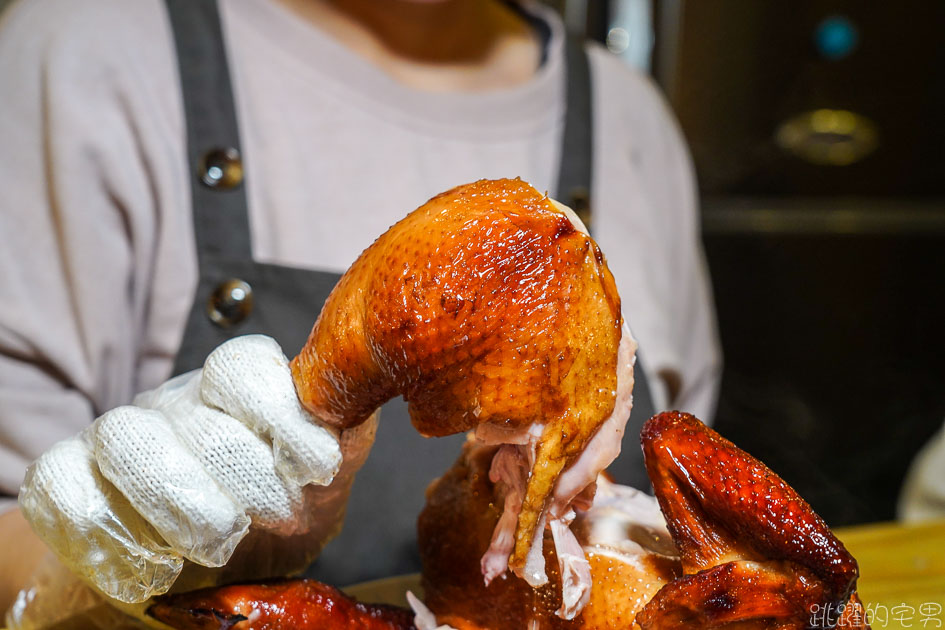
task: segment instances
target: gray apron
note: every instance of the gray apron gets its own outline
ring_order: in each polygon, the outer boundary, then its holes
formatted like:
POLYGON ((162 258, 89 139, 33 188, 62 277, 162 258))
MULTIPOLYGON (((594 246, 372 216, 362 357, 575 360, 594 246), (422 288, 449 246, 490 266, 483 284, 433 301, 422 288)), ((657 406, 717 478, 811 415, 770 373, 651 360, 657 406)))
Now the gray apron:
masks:
MULTIPOLYGON (((217 345, 235 336, 259 332, 274 337, 291 358, 301 349, 321 308, 340 274, 253 262, 237 120, 216 0, 166 0, 176 44, 186 120, 188 158, 192 174, 192 197, 199 280, 174 369, 175 374, 197 368, 217 345)), ((416 518, 423 506, 426 485, 453 465, 465 436, 461 435, 424 440, 412 429, 404 402, 399 399, 384 405, 375 446, 354 484, 342 533, 330 543, 306 574, 337 586, 420 570, 416 542, 416 518)), ((590 227, 589 198, 591 167, 590 80, 587 58, 580 42, 567 42, 567 110, 558 197, 573 206, 590 227)), ((637 438, 642 422, 654 412, 643 372, 638 367, 635 401, 622 456, 611 469, 618 481, 648 487, 637 438)))

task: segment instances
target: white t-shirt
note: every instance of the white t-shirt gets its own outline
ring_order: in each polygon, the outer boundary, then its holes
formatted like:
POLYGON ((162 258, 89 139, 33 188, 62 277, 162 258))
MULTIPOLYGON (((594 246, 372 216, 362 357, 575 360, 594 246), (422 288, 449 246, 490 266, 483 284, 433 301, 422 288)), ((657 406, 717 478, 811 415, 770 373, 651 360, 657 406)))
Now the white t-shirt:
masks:
MULTIPOLYGON (((10 7, 0 29, 0 494, 16 494, 26 465, 54 442, 80 431, 97 415, 168 378, 198 280, 182 104, 171 33, 162 0, 31 0, 10 7)), ((479 178, 521 177, 540 190, 555 191, 564 113, 563 29, 559 20, 547 8, 529 7, 552 26, 547 60, 531 80, 512 89, 472 93, 428 93, 404 86, 272 0, 229 0, 220 3, 241 127, 254 255, 260 262, 341 271, 394 222, 438 192, 479 178)), ((653 85, 600 47, 592 46, 594 153, 592 229, 616 278, 625 314, 639 342, 649 374, 670 368, 682 375, 682 393, 675 405, 709 421, 715 405, 721 359, 700 240, 692 168, 678 129, 653 85)), ((654 391, 657 406, 665 404, 665 393, 654 391)))

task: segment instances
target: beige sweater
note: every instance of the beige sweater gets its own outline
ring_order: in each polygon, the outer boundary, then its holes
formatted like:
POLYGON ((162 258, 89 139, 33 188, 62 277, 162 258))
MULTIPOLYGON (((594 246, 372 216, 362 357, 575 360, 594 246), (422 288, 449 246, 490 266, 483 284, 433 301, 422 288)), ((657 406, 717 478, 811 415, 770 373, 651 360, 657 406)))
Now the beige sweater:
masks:
MULTIPOLYGON (((0 494, 16 494, 26 465, 51 444, 82 429, 95 416, 168 378, 197 281, 181 99, 169 27, 161 0, 25 0, 6 11, 0 31, 0 494)), ((520 176, 542 190, 555 191, 563 110, 562 25, 548 10, 535 8, 553 27, 548 60, 532 80, 514 89, 470 94, 418 92, 398 83, 270 0, 225 0, 221 3, 245 151, 255 259, 296 266, 343 270, 386 228, 436 193, 478 178, 520 176)), ((683 393, 676 405, 708 420, 715 405, 720 363, 711 299, 700 245, 692 169, 678 130, 654 87, 601 48, 593 47, 595 153, 593 229, 617 280, 626 314, 652 373, 667 367, 683 375, 683 393)))

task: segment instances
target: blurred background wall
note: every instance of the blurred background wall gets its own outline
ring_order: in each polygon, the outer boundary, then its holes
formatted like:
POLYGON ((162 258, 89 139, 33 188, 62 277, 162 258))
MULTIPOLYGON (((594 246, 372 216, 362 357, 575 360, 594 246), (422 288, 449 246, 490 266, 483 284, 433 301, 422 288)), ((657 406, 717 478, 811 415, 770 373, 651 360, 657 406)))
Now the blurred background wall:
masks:
POLYGON ((693 153, 701 189, 705 246, 712 275, 726 364, 716 426, 722 433, 762 459, 794 485, 832 525, 894 519, 896 497, 911 458, 945 419, 945 100, 945 3, 920 0, 880 3, 831 0, 801 0, 785 3, 738 0, 569 0, 561 6, 573 29, 584 31, 658 79, 677 115, 693 153))

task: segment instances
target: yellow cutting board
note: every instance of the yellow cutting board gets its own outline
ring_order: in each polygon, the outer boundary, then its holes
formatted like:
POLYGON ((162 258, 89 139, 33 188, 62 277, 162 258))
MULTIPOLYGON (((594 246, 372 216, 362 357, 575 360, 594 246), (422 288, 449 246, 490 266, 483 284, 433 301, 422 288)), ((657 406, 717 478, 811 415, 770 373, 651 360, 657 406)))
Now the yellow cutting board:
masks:
POLYGON ((945 629, 945 520, 919 524, 907 525, 895 523, 885 523, 838 529, 834 531, 858 562, 861 574, 858 590, 869 615, 873 630, 918 629, 922 630, 945 629))

